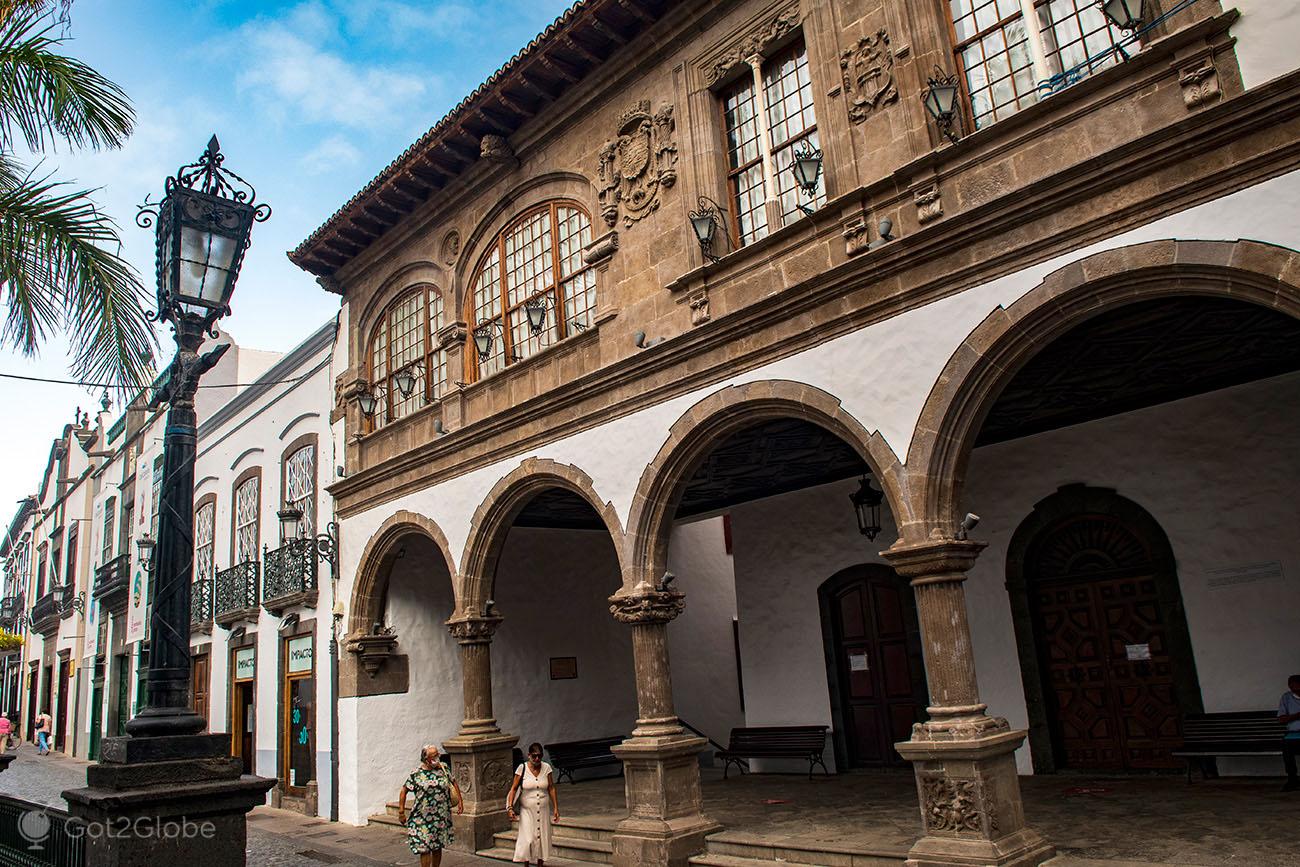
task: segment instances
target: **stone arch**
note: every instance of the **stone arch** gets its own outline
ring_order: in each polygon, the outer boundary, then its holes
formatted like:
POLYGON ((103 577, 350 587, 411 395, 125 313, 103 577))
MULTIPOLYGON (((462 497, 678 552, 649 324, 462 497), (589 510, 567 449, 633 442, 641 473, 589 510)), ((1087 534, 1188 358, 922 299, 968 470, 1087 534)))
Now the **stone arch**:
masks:
POLYGON ((1035 504, 1031 513, 1018 525, 1007 548, 1006 583, 1029 722, 1029 745, 1035 773, 1050 773, 1058 769, 1049 720, 1049 699, 1041 667, 1038 630, 1031 601, 1031 569, 1036 549, 1053 529, 1066 520, 1085 515, 1103 516, 1114 519, 1140 539, 1149 557, 1150 572, 1156 588, 1171 659, 1177 659, 1173 686, 1179 707, 1186 713, 1202 713, 1203 702, 1173 549, 1161 524, 1143 506, 1111 489, 1077 483, 1063 486, 1035 504))
POLYGON ((624 532, 616 510, 611 502, 601 500, 589 475, 576 466, 542 458, 527 458, 516 468, 497 482, 474 513, 461 566, 460 592, 457 596, 459 613, 481 612, 492 591, 496 566, 510 529, 519 513, 535 495, 548 488, 559 488, 572 492, 587 502, 600 517, 608 532, 618 558, 621 574, 625 572, 623 564, 624 532))
POLYGON ((401 509, 385 520, 369 539, 361 556, 348 612, 348 636, 368 635, 373 624, 382 617, 384 596, 386 589, 384 578, 386 561, 396 542, 404 536, 411 533, 422 535, 431 540, 442 554, 452 581, 453 597, 458 600, 455 561, 445 534, 432 519, 401 509))
POLYGON ((1040 349, 1075 326, 1095 316, 1139 301, 1180 296, 1228 298, 1258 304, 1300 319, 1300 252, 1255 241, 1195 241, 1159 240, 1103 251, 1060 268, 1007 308, 998 307, 974 329, 952 355, 926 401, 907 453, 917 524, 907 534, 909 538, 953 537, 960 519, 960 501, 966 466, 982 423, 1005 386, 1040 349))
POLYGON ((667 565, 668 531, 689 474, 717 443, 736 431, 765 420, 793 417, 809 421, 836 435, 852 447, 867 464, 883 490, 892 514, 900 528, 911 523, 911 508, 899 459, 879 432, 871 432, 842 407, 838 398, 814 386, 787 380, 765 380, 727 387, 700 400, 675 422, 654 460, 643 471, 629 515, 628 564, 624 571, 625 590, 644 579, 652 582, 662 575, 667 565))
POLYGON ((416 260, 397 267, 381 281, 379 285, 364 302, 354 317, 356 333, 362 335, 363 342, 368 341, 370 332, 374 329, 377 319, 384 313, 395 298, 418 285, 427 284, 446 294, 443 301, 449 305, 452 299, 446 287, 448 272, 441 264, 428 260, 416 260))

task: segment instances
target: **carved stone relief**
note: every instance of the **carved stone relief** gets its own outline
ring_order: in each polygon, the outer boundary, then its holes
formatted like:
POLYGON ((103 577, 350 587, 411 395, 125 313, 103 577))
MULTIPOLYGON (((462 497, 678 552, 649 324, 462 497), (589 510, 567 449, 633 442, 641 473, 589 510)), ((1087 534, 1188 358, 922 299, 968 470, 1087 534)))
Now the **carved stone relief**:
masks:
POLYGON ((890 37, 884 28, 862 37, 855 47, 842 51, 840 64, 849 117, 854 123, 861 123, 876 109, 883 105, 898 101, 898 91, 893 77, 894 57, 890 47, 890 37))
POLYGON ((458 231, 452 230, 447 233, 442 241, 440 257, 446 265, 453 265, 459 256, 461 241, 458 231))
POLYGON ((701 289, 689 298, 689 305, 691 313, 691 322, 693 326, 701 325, 709 321, 710 317, 709 302, 709 297, 706 289, 701 289))
POLYGON ((627 595, 617 595, 609 598, 611 615, 619 622, 625 624, 650 623, 666 623, 676 618, 684 609, 684 594, 674 590, 656 590, 647 583, 643 582, 633 588, 633 592, 627 595))
POLYGON ((747 63, 750 57, 761 54, 765 48, 797 29, 800 24, 800 11, 795 7, 786 10, 741 40, 722 55, 706 65, 704 69, 704 78, 710 87, 723 78, 736 66, 747 63))
POLYGON ((473 794, 474 790, 473 772, 471 763, 467 762, 456 762, 454 765, 454 776, 463 794, 467 796, 473 794))
POLYGON ((1216 68, 1209 59, 1204 59, 1195 64, 1180 70, 1179 80, 1187 110, 1193 110, 1216 101, 1220 98, 1221 94, 1216 68))
POLYGON ((490 134, 482 137, 480 145, 480 158, 488 162, 503 165, 514 166, 519 163, 506 137, 490 134))
POLYGON ((869 247, 869 232, 866 220, 864 216, 859 215, 854 217, 842 224, 842 235, 845 239, 846 251, 847 256, 853 256, 866 251, 869 247))
POLYGON ((954 779, 939 775, 926 775, 921 778, 922 808, 927 833, 937 832, 960 833, 987 833, 997 829, 998 823, 992 800, 979 781, 971 779, 954 779))
POLYGON ((940 192, 937 184, 933 184, 914 193, 914 202, 918 210, 918 221, 923 225, 943 215, 943 206, 940 192))
POLYGON ((481 770, 480 780, 482 799, 487 799, 498 796, 503 797, 508 791, 512 778, 512 770, 505 759, 491 759, 484 763, 481 770))
POLYGON ((672 104, 666 104, 651 116, 650 100, 640 100, 625 111, 619 119, 617 137, 607 142, 600 151, 598 172, 601 215, 610 227, 616 224, 621 213, 625 228, 658 209, 661 191, 672 187, 676 180, 677 147, 672 139, 675 128, 672 104))

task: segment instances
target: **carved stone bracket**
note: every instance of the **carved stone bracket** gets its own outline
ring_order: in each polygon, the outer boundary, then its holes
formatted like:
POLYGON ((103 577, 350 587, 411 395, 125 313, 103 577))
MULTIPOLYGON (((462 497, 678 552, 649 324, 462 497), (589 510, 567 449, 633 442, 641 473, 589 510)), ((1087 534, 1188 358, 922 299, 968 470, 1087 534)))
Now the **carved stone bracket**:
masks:
POLYGON ((1222 97, 1217 70, 1211 58, 1203 58, 1192 64, 1179 69, 1179 83, 1181 87, 1185 104, 1189 111, 1217 102, 1222 97))
POLYGON ((672 187, 676 180, 677 147, 673 140, 675 125, 672 104, 665 104, 652 116, 649 100, 640 100, 627 109, 619 118, 616 137, 605 144, 600 151, 598 171, 601 214, 607 225, 614 227, 621 213, 624 226, 628 227, 659 208, 662 191, 672 187))
POLYGON ((875 33, 863 36, 855 47, 844 50, 841 55, 840 64, 848 115, 853 122, 862 123, 877 108, 898 100, 898 91, 893 77, 894 55, 890 48, 890 39, 886 30, 882 28, 875 33))
POLYGON ((976 834, 987 837, 992 835, 998 828, 996 801, 986 789, 986 784, 976 779, 955 779, 940 773, 920 773, 918 779, 922 800, 923 820, 927 834, 976 834))
POLYGON ((768 47, 794 31, 800 26, 801 16, 797 6, 783 11, 733 45, 721 55, 705 65, 703 73, 707 85, 711 87, 727 76, 735 67, 747 63, 750 57, 763 54, 768 47))
POLYGON ((397 633, 391 628, 381 628, 370 634, 354 635, 345 639, 345 647, 358 656, 360 664, 370 677, 375 677, 385 662, 394 654, 398 641, 397 633))
POLYGON ((883 556, 901 577, 929 582, 959 582, 965 580, 965 572, 971 568, 982 550, 987 546, 986 542, 975 540, 938 538, 910 545, 897 544, 883 552, 883 556))
POLYGON ((507 166, 512 168, 518 166, 518 160, 508 141, 504 136, 489 134, 482 137, 480 145, 480 159, 493 164, 507 166))
POLYGON ((446 324, 435 333, 435 341, 437 346, 444 349, 452 345, 465 343, 467 336, 467 324, 459 321, 446 324))
POLYGON ((460 645, 490 643, 495 632, 504 618, 494 615, 492 616, 476 616, 464 617, 447 621, 448 630, 460 645))
POLYGON ((937 184, 932 184, 914 192, 914 202, 917 208, 918 222, 923 225, 938 218, 943 216, 943 205, 939 188, 937 184))
POLYGON ((609 600, 611 613, 618 622, 628 624, 668 623, 680 615, 684 608, 684 594, 674 590, 656 590, 645 582, 640 582, 629 594, 611 596, 609 600))
POLYGON ((619 238, 617 230, 612 230, 596 238, 582 250, 583 261, 588 265, 599 266, 605 264, 619 248, 619 238))
POLYGON ((698 326, 710 321, 709 296, 707 288, 701 288, 692 294, 688 300, 691 313, 691 322, 693 326, 698 326))
POLYGON ((869 230, 866 215, 858 214, 845 221, 842 225, 842 235, 845 240, 846 255, 852 257, 868 250, 870 245, 869 230))

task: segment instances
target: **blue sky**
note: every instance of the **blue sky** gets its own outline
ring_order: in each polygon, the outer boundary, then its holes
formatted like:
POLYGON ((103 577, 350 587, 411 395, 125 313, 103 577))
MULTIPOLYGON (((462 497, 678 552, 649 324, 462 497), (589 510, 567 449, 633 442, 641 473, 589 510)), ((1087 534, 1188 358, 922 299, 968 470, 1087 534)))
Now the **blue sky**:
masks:
MULTIPOLYGON (((219 135, 227 166, 247 179, 274 211, 269 222, 257 225, 228 317, 222 324, 242 346, 281 351, 291 348, 338 311, 338 300, 286 260, 285 251, 295 246, 435 122, 566 9, 570 0, 492 0, 488 2, 336 2, 325 0, 292 3, 75 0, 67 49, 122 86, 135 104, 137 132, 120 152, 47 154, 42 165, 62 179, 97 188, 96 201, 119 223, 124 255, 142 275, 146 287, 153 287, 153 242, 151 233, 134 225, 135 206, 149 193, 158 198, 165 177, 198 157, 212 133, 219 135)), ((50 444, 77 407, 97 408, 98 394, 80 388, 0 380, 0 401, 22 420, 6 426, 4 459, 0 466, 0 518, 7 526, 13 501, 37 489, 50 444)), ((66 343, 56 337, 35 361, 0 351, 0 372, 67 378, 66 343)), ((163 355, 170 359, 172 342, 162 334, 163 355)))

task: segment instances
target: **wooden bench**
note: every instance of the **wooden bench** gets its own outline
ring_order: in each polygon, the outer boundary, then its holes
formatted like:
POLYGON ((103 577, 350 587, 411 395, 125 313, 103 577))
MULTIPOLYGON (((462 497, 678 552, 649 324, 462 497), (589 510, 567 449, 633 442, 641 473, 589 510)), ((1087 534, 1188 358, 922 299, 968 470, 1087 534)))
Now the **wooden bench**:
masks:
POLYGON ((791 758, 804 759, 809 762, 809 778, 811 779, 814 766, 820 765, 825 773, 829 772, 822 758, 828 726, 822 725, 803 726, 780 726, 733 728, 730 733, 728 749, 716 752, 716 757, 724 760, 724 780, 728 775, 730 764, 735 763, 744 771, 740 764, 742 760, 753 758, 791 758))
POLYGON ((1275 711, 1250 711, 1197 714, 1187 715, 1183 721, 1184 746, 1171 755, 1187 760, 1187 780, 1191 782, 1193 764, 1201 765, 1203 778, 1209 776, 1210 761, 1217 757, 1256 756, 1278 756, 1282 754, 1281 741, 1285 731, 1275 711))
POLYGON ((623 737, 611 737, 547 744, 546 749, 550 757, 550 763, 557 773, 557 784, 566 776, 573 782, 572 772, 579 769, 617 764, 622 774, 622 761, 610 751, 612 746, 622 743, 623 737))

